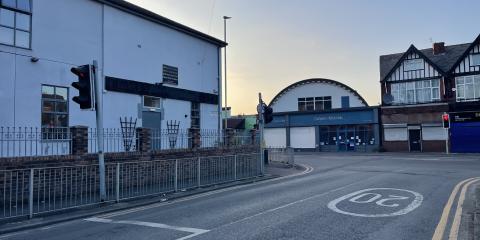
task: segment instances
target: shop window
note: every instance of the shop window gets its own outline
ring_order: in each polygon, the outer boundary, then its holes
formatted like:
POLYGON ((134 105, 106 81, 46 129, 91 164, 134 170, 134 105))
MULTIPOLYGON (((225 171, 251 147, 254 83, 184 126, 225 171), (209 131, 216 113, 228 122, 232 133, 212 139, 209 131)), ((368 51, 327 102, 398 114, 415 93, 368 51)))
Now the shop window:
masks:
POLYGON ((42 139, 62 139, 66 138, 66 134, 68 131, 68 122, 69 118, 68 109, 68 88, 55 86, 46 85, 42 85, 42 94, 41 103, 42 107, 41 112, 42 139))
POLYGON ((319 143, 321 146, 326 145, 336 145, 337 143, 337 127, 335 126, 325 126, 320 128, 320 136, 319 143))
POLYGON ((356 126, 356 131, 355 129, 356 134, 355 139, 356 145, 373 145, 375 144, 375 140, 372 126, 368 125, 358 125, 360 126, 356 126))

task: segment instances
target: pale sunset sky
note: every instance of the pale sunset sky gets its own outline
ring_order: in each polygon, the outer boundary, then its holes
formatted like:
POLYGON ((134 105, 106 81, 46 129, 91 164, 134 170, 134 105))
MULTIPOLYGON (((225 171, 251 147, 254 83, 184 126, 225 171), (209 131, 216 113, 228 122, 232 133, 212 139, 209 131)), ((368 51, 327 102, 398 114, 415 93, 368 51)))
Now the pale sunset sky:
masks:
POLYGON ((342 82, 356 90, 372 105, 377 105, 380 101, 379 68, 379 55, 403 52, 412 44, 421 49, 431 47, 432 43, 443 41, 448 45, 471 42, 480 34, 479 0, 238 0, 127 0, 130 2, 178 22, 223 40, 223 15, 232 16, 228 23, 227 47, 228 72, 228 102, 234 114, 255 114, 258 101, 257 93, 261 91, 267 104, 281 90, 292 83, 309 78, 327 78, 342 82))

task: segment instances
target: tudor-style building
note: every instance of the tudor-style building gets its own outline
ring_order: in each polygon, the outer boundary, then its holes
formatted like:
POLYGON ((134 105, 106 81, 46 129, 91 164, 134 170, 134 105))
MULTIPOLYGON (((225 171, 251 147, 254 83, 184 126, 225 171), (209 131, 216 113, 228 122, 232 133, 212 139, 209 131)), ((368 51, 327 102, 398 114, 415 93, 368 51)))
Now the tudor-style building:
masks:
POLYGON ((442 43, 435 43, 433 48, 419 50, 412 44, 405 53, 385 55, 380 57, 381 92, 382 96, 381 119, 383 134, 383 146, 388 151, 445 151, 448 138, 451 150, 455 152, 480 152, 480 146, 473 139, 480 139, 480 126, 477 121, 480 117, 475 111, 480 112, 480 72, 479 37, 472 43, 446 46, 442 43), (441 119, 442 113, 450 113, 452 122, 450 131, 443 129, 441 119))

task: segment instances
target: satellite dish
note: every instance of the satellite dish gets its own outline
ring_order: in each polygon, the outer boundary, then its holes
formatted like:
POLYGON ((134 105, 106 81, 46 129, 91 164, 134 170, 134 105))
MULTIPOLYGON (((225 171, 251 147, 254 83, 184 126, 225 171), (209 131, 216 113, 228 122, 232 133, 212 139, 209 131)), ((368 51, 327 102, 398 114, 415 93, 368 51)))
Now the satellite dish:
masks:
POLYGON ((383 103, 389 105, 393 103, 394 99, 393 95, 389 94, 391 93, 386 93, 385 95, 384 93, 383 99, 383 103))

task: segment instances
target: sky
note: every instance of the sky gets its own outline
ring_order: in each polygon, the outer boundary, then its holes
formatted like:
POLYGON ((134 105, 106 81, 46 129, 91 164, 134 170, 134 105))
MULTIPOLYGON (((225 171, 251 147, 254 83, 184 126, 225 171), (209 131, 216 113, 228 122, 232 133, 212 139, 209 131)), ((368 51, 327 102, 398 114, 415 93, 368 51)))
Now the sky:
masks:
POLYGON ((227 57, 228 105, 232 107, 233 114, 255 114, 258 101, 258 93, 261 92, 267 105, 276 94, 289 85, 298 81, 310 78, 326 78, 335 80, 350 86, 366 99, 369 105, 378 105, 380 101, 379 56, 406 51, 410 44, 414 44, 418 49, 430 48, 433 42, 443 42, 447 45, 472 42, 480 33, 478 10, 480 6, 480 0, 290 0, 128 0, 128 1, 173 20, 220 39, 224 37, 222 16, 226 15, 232 17, 227 24, 227 57))

